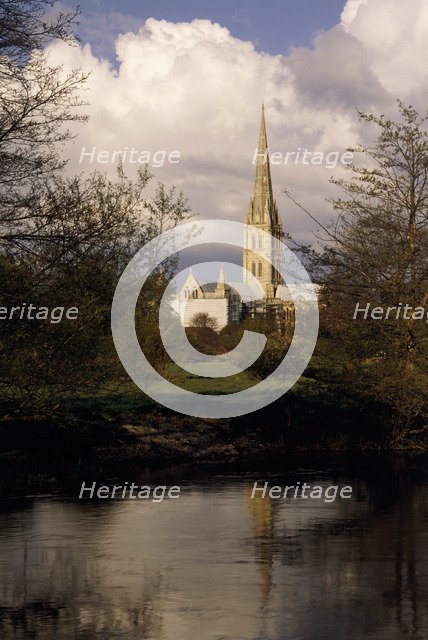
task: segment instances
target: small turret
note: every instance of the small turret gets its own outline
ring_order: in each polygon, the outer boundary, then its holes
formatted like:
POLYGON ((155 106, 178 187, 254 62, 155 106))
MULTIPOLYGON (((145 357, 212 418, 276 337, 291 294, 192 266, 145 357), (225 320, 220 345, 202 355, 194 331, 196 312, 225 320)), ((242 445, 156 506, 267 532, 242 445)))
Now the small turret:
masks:
POLYGON ((222 263, 220 270, 220 272, 216 288, 216 294, 220 297, 225 297, 226 291, 224 268, 223 264, 222 263))

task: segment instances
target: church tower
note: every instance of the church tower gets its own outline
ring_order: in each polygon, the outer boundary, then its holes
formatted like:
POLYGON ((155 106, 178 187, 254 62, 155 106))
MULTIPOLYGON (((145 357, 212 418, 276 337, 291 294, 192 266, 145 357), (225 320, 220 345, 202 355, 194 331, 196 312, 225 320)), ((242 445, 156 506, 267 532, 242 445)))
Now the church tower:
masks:
MULTIPOLYGON (((243 267, 257 277, 263 287, 266 299, 273 299, 278 285, 283 284, 283 280, 278 270, 280 263, 283 258, 279 241, 283 236, 282 222, 273 195, 264 110, 263 104, 257 156, 254 188, 245 221, 249 227, 246 232, 245 245, 243 252, 243 267), (260 231, 267 232, 271 238, 267 240, 261 236, 260 231), (258 250, 260 254, 254 253, 254 249, 258 250)), ((244 281, 248 282, 248 275, 244 270, 244 281)))

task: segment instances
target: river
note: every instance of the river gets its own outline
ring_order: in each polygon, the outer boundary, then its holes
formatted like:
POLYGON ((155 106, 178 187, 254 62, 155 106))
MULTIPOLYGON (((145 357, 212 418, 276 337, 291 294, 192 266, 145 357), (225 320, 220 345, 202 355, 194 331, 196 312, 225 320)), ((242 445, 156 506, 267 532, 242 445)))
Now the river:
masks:
MULTIPOLYGON (((428 632, 427 592, 428 578, 428 485, 424 458, 370 459, 362 465, 330 464, 299 461, 279 469, 230 469, 161 473, 156 475, 182 487, 180 498, 156 503, 145 500, 79 500, 77 490, 3 498, 0 504, 0 639, 54 640, 143 640, 423 640, 428 632), (298 481, 325 486, 332 484, 352 486, 352 498, 330 502, 299 498, 275 499, 251 496, 254 481, 283 485, 298 481)), ((127 479, 138 482, 147 481, 147 470, 127 479)))

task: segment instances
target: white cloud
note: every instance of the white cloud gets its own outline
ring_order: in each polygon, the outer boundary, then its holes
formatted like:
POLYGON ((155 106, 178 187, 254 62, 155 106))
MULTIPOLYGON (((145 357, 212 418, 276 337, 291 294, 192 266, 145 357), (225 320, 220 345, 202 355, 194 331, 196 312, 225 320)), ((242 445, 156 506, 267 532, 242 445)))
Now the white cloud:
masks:
POLYGON ((342 21, 348 33, 353 36, 360 42, 370 61, 369 67, 380 83, 388 92, 405 96, 418 91, 422 83, 426 84, 428 77, 428 68, 426 62, 426 45, 428 34, 428 3, 424 0, 408 0, 404 3, 400 0, 350 0, 342 14, 342 21))
POLYGON ((361 5, 366 5, 369 0, 348 0, 346 3, 341 15, 341 23, 347 31, 348 31, 352 24, 355 20, 357 16, 359 9, 361 5))
MULTIPOLYGON (((68 150, 71 156, 70 171, 91 167, 77 164, 81 146, 112 150, 131 146, 141 150, 180 150, 181 162, 177 165, 166 165, 157 171, 160 179, 177 184, 190 197, 193 208, 204 217, 244 219, 251 191, 254 169, 251 162, 257 141, 261 101, 265 99, 270 149, 284 151, 302 148, 340 151, 357 142, 363 134, 356 120, 355 107, 387 113, 394 109, 394 97, 401 96, 421 106, 427 98, 425 52, 428 35, 428 7, 424 0, 348 0, 342 14, 340 24, 316 37, 313 48, 294 48, 288 56, 274 56, 256 51, 252 43, 237 39, 225 28, 205 20, 195 20, 190 23, 172 23, 150 19, 136 33, 128 31, 116 38, 117 69, 93 54, 89 46, 73 49, 59 42, 51 46, 52 59, 67 69, 79 65, 92 72, 85 97, 89 102, 90 122, 81 128, 78 142, 68 150)), ((329 215, 323 198, 332 191, 327 179, 334 172, 322 166, 289 165, 272 167, 275 191, 286 229, 303 238, 311 224, 280 195, 281 187, 288 186, 316 214, 329 215)))

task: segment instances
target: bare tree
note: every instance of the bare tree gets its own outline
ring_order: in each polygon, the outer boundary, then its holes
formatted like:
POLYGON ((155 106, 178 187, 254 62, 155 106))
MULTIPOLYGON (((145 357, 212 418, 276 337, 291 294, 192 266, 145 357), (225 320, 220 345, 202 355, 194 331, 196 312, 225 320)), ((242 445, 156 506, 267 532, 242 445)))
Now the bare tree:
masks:
POLYGON ((191 326, 195 327, 199 329, 211 329, 217 333, 219 330, 219 324, 217 319, 211 316, 206 312, 199 312, 194 315, 190 321, 191 326))
MULTIPOLYGON (((120 382, 124 374, 113 347, 110 326, 111 301, 120 272, 138 248, 159 233, 170 229, 190 216, 189 204, 183 194, 158 184, 153 197, 148 197, 146 187, 152 176, 147 167, 140 168, 135 180, 129 180, 119 165, 116 180, 99 172, 67 178, 60 172, 66 162, 61 155, 61 147, 71 136, 68 125, 85 119, 79 108, 84 104, 78 95, 86 77, 79 69, 66 74, 61 67, 53 65, 46 51, 47 44, 58 38, 70 44, 77 43, 73 31, 78 11, 58 12, 54 0, 0 0, 0 282, 0 306, 8 308, 28 302, 46 307, 73 306, 80 310, 75 322, 62 322, 55 325, 29 320, 0 323, 0 391, 6 402, 12 402, 14 410, 32 412, 37 406, 46 411, 58 398, 97 389, 103 384, 120 382)), ((150 351, 158 366, 162 364, 164 356, 160 335, 147 327, 157 327, 156 305, 175 266, 175 259, 170 259, 149 279, 142 291, 136 308, 136 327, 146 352, 150 351)))
POLYGON ((416 110, 399 102, 400 122, 395 122, 382 116, 359 113, 360 118, 364 123, 377 125, 379 133, 376 143, 370 147, 361 146, 351 150, 365 156, 369 161, 367 166, 352 166, 353 176, 350 180, 332 180, 342 191, 344 196, 331 199, 337 217, 334 226, 330 228, 329 238, 333 240, 333 245, 324 255, 325 265, 333 267, 337 287, 338 282, 348 290, 355 285, 359 293, 363 290, 385 302, 398 303, 403 300, 413 305, 423 302, 428 271, 428 136, 426 128, 427 116, 420 117, 416 110))
MULTIPOLYGON (((147 184, 152 176, 146 167, 141 168, 135 180, 128 179, 119 167, 117 179, 113 180, 98 172, 68 179, 58 176, 39 194, 34 220, 34 236, 29 232, 15 237, 14 251, 0 253, 0 307, 8 309, 30 302, 37 307, 78 307, 78 317, 72 322, 63 321, 53 325, 48 322, 25 319, 0 323, 0 396, 11 403, 15 411, 30 413, 35 410, 46 413, 56 405, 64 412, 62 401, 68 395, 95 393, 104 385, 116 386, 128 379, 117 357, 112 341, 110 323, 111 303, 118 279, 124 267, 137 250, 157 233, 156 219, 165 221, 164 205, 156 204, 147 194, 147 184)), ((136 329, 144 353, 159 370, 168 359, 158 330, 158 310, 161 297, 175 265, 173 258, 163 263, 163 269, 152 274, 141 291, 135 313, 136 329)), ((165 207, 174 208, 174 215, 169 215, 165 230, 171 229, 191 214, 185 198, 170 193, 170 198, 165 200, 165 207)))
POLYGON ((62 68, 51 64, 45 48, 53 40, 59 38, 71 44, 76 42, 72 31, 78 12, 53 13, 53 0, 0 0, 0 229, 3 239, 12 242, 15 230, 32 224, 32 208, 38 190, 36 186, 39 180, 62 168, 66 161, 60 155, 60 146, 72 136, 68 128, 70 123, 86 119, 77 109, 84 104, 77 93, 86 77, 79 69, 66 74, 62 68))
POLYGON ((414 108, 397 100, 399 113, 397 122, 386 117, 358 112, 362 123, 376 126, 378 135, 373 145, 350 149, 358 154, 358 164, 351 165, 351 178, 331 180, 342 193, 330 200, 335 216, 330 225, 324 225, 307 210, 308 215, 317 222, 323 250, 309 252, 315 273, 324 286, 324 297, 328 305, 322 319, 322 328, 318 351, 323 357, 317 361, 323 363, 321 377, 337 384, 339 394, 358 397, 362 405, 366 402, 377 403, 390 426, 394 426, 396 442, 418 421, 423 423, 428 411, 427 344, 427 324, 414 319, 390 319, 384 322, 353 321, 353 312, 357 302, 374 306, 391 307, 408 304, 412 308, 426 305, 428 297, 428 149, 427 116, 420 116, 414 108))

